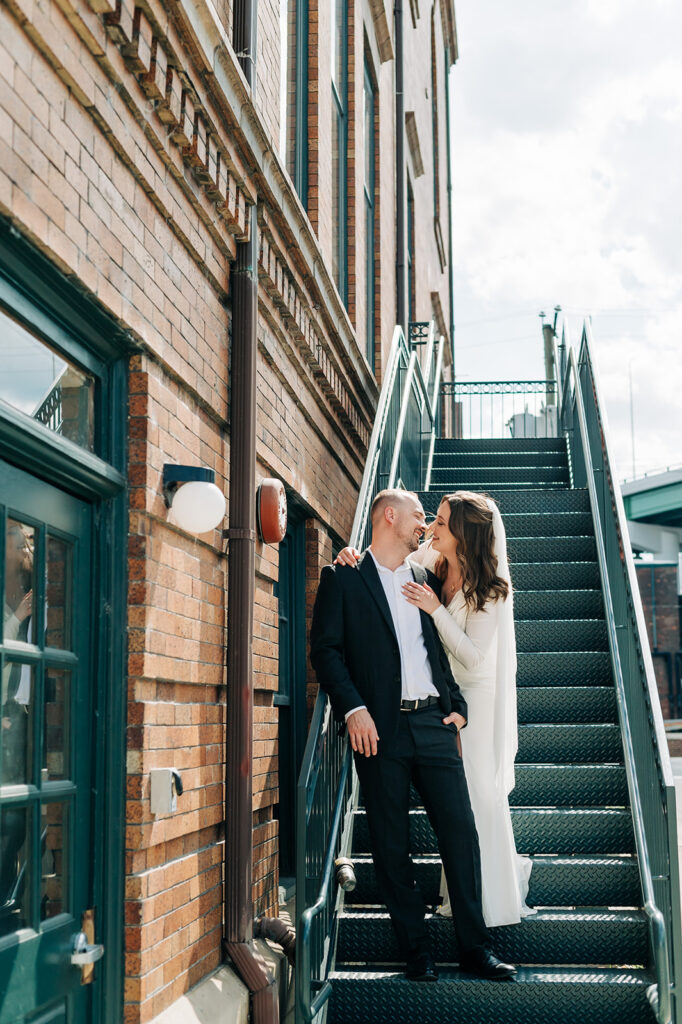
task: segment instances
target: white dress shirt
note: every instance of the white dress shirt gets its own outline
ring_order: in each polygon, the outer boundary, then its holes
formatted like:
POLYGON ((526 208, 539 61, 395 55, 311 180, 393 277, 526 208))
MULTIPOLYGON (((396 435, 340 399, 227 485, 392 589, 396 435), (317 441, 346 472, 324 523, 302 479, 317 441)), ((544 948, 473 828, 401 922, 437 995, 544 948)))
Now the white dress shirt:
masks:
MULTIPOLYGON (((372 557, 385 593, 400 651, 402 691, 401 699, 414 700, 438 695, 433 679, 424 639, 419 608, 410 604, 402 593, 402 588, 405 583, 414 581, 413 572, 407 559, 393 571, 379 563, 370 547, 367 553, 372 557)), ((345 719, 358 710, 366 706, 361 705, 346 713, 345 719)))

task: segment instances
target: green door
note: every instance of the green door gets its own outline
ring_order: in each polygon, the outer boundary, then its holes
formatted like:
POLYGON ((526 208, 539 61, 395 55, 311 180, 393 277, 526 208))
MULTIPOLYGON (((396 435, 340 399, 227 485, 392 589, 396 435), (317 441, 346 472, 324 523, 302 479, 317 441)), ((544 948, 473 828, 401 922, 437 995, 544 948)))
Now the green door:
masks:
MULTIPOLYGON (((0 554, 0 589, 4 595, 0 663, 2 685, 0 743, 0 1024, 72 1024, 90 1021, 90 985, 83 984, 92 968, 71 964, 75 938, 82 930, 82 915, 91 905, 91 869, 93 854, 91 815, 93 706, 89 640, 93 629, 91 563, 91 506, 36 478, 0 461, 0 527, 5 538, 0 554)), ((101 955, 90 933, 84 960, 101 955)))

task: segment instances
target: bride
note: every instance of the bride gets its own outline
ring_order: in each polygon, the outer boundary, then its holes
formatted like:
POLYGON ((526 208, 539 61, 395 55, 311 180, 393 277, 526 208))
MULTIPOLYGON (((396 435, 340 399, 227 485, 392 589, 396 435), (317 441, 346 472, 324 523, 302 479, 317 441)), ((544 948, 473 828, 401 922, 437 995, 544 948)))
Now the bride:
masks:
MULTIPOLYGON (((526 905, 531 867, 531 859, 517 855, 507 794, 514 788, 514 761, 517 749, 516 662, 512 588, 507 557, 505 531, 498 508, 492 500, 474 492, 458 491, 443 498, 428 539, 411 558, 433 571, 441 581, 440 599, 428 585, 406 583, 403 592, 406 600, 433 617, 456 680, 469 706, 467 725, 460 733, 462 757, 480 844, 483 914, 488 927, 514 924, 535 911, 526 905)), ((440 875, 443 902, 437 913, 452 916, 444 874, 440 875)), ((346 547, 336 560, 353 565, 358 552, 346 547)))

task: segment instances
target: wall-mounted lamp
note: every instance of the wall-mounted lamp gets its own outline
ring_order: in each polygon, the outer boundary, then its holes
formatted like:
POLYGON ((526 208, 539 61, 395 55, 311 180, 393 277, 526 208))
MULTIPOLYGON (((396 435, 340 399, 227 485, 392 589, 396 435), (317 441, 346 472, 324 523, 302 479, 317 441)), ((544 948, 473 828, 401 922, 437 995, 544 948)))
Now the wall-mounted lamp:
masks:
POLYGON ((171 513, 173 522, 182 529, 190 533, 203 534, 217 527, 225 516, 226 504, 224 493, 215 485, 215 471, 202 467, 165 464, 163 468, 163 492, 166 504, 171 513))

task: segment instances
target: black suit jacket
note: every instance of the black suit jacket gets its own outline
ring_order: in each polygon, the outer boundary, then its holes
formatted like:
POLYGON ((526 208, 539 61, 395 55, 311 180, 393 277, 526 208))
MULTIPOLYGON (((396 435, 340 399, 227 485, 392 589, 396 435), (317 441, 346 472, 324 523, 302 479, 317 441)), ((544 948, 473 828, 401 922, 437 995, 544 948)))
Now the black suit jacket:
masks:
MULTIPOLYGON (((372 715, 380 738, 391 738, 397 730, 402 689, 400 651, 388 603, 372 556, 366 551, 361 557, 357 568, 330 565, 323 568, 314 608, 311 632, 311 660, 321 687, 329 695, 336 719, 342 720, 349 711, 364 704, 372 715)), ((467 717, 467 705, 454 678, 431 616, 420 611, 424 639, 435 686, 440 696, 440 703, 445 714, 455 711, 467 717)), ((440 588, 439 580, 421 566, 412 565, 412 573, 418 583, 428 582, 437 593, 440 588)))

